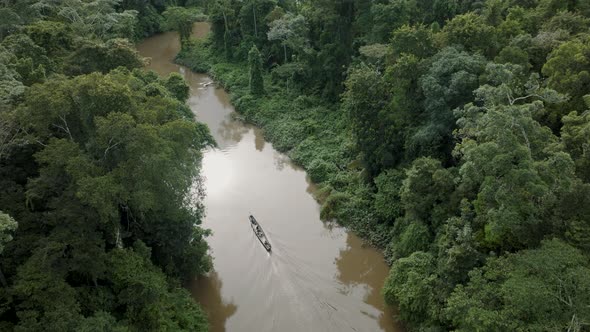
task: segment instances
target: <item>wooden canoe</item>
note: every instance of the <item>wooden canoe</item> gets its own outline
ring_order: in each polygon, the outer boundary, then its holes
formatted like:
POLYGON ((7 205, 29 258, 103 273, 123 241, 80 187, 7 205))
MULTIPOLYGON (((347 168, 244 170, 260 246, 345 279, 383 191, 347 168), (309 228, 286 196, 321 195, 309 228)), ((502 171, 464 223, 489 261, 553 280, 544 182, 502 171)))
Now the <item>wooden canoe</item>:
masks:
POLYGON ((266 235, 262 229, 260 225, 254 217, 254 216, 250 215, 249 217, 251 228, 253 229, 254 233, 257 237, 265 249, 269 252, 271 251, 271 245, 266 235))

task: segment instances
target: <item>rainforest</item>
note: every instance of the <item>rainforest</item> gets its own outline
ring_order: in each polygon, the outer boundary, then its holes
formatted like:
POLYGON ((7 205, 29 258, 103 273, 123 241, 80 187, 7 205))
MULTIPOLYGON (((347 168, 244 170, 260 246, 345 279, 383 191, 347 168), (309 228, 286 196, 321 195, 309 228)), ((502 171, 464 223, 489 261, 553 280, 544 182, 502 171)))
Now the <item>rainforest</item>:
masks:
MULTIPOLYGON (((0 2, 0 331, 207 331, 216 312, 191 297, 186 284, 221 271, 221 249, 240 245, 230 239, 212 242, 221 230, 200 223, 216 213, 205 197, 213 192, 202 173, 203 156, 227 144, 192 104, 195 90, 181 70, 163 76, 144 69, 151 61, 138 52, 135 44, 166 31, 178 35, 177 65, 208 76, 227 92, 235 111, 231 119, 261 128, 256 148, 265 140, 308 174, 312 196, 320 205, 316 224, 335 225, 353 233, 381 252, 389 273, 376 292, 395 312, 382 310, 392 328, 411 331, 590 331, 590 48, 590 1, 584 0, 228 0, 7 0, 0 2), (193 33, 194 22, 207 22, 210 32, 199 39, 193 33)), ((297 218, 280 227, 265 220, 263 212, 255 212, 276 250, 267 259, 278 261, 289 247, 280 236, 297 233, 297 218)), ((271 207, 290 215, 304 204, 296 196, 271 207)), ((266 309, 305 322, 307 317, 285 305, 266 309)), ((334 321, 305 327, 309 330, 347 330, 334 321)), ((277 325, 257 330, 302 330, 294 325, 277 325)), ((233 189, 224 189, 227 211, 233 189)), ((322 247, 321 237, 304 245, 322 247)), ((324 298, 319 288, 313 298, 324 298)))

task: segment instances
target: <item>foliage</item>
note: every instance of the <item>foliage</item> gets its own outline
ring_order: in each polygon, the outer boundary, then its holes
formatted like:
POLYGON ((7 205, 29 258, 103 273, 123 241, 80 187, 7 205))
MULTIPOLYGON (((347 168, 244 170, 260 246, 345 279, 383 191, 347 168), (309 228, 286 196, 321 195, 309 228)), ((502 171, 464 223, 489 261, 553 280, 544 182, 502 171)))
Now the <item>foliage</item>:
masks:
POLYGON ((413 323, 424 322, 428 321, 430 308, 432 305, 432 294, 436 285, 436 277, 433 270, 434 262, 434 257, 428 253, 419 251, 406 258, 402 258, 394 262, 383 289, 384 296, 387 303, 398 305, 401 313, 402 319, 413 323))
POLYGON ((470 274, 470 280, 466 286, 458 286, 450 298, 447 311, 450 318, 458 327, 459 332, 480 329, 487 331, 498 330, 559 330, 582 331, 585 327, 590 316, 587 304, 590 299, 590 285, 586 277, 589 272, 587 257, 577 250, 559 240, 546 240, 539 249, 526 250, 497 259, 490 259, 484 267, 473 270, 470 274))
POLYGON ((393 31, 391 41, 391 45, 394 49, 393 54, 399 57, 402 54, 412 54, 418 57, 423 58, 433 55, 434 49, 434 45, 433 34, 428 28, 423 25, 411 26, 405 25, 393 31))
POLYGON ((343 97, 343 108, 347 111, 358 147, 363 147, 363 160, 368 170, 372 175, 378 174, 381 169, 391 166, 393 157, 388 152, 387 140, 384 140, 385 136, 383 129, 387 124, 387 116, 380 112, 389 100, 381 98, 385 93, 385 86, 382 81, 382 78, 376 70, 367 66, 362 66, 352 70, 346 83, 347 90, 343 97))
POLYGON ((330 0, 287 2, 216 0, 208 7, 212 25, 212 37, 178 58, 209 72, 231 91, 237 111, 247 120, 264 127, 266 137, 304 167, 321 188, 322 218, 337 220, 385 251, 392 268, 383 290, 387 302, 398 306, 409 331, 587 330, 586 286, 581 278, 588 268, 590 229, 588 157, 588 88, 586 84, 589 8, 585 1, 544 0, 518 1, 493 0, 437 1, 392 0, 367 2, 330 0), (251 77, 262 77, 265 93, 253 96, 251 77), (247 57, 254 45, 261 55, 247 57), (260 58, 260 67, 250 64, 260 58))
POLYGON ((16 31, 18 27, 22 24, 22 20, 20 16, 14 11, 10 8, 0 8, 0 22, 0 40, 4 39, 4 36, 12 32, 16 31))
POLYGON ((564 145, 564 149, 569 153, 576 164, 576 173, 585 183, 590 183, 590 148, 589 144, 590 140, 590 112, 584 112, 581 116, 577 112, 573 112, 561 118, 564 124, 561 130, 562 144, 564 145))
POLYGON ((307 33, 307 25, 304 17, 301 14, 296 16, 289 13, 282 17, 271 22, 269 26, 268 38, 270 41, 279 40, 283 46, 284 52, 284 63, 288 62, 287 53, 287 47, 298 53, 303 52, 307 46, 308 42, 305 37, 307 33))
POLYGON ((199 227, 203 212, 199 172, 201 149, 213 143, 206 126, 195 122, 187 105, 188 87, 179 74, 160 79, 155 73, 143 71, 144 62, 130 40, 159 30, 160 14, 166 7, 164 2, 105 0, 81 1, 24 0, 3 2, 0 16, 9 18, 0 24, 0 296, 0 330, 17 331, 204 331, 208 330, 206 315, 180 285, 182 281, 207 272, 212 266, 205 237, 210 233, 199 227))
POLYGON ((189 39, 191 35, 193 23, 198 20, 202 20, 203 17, 198 10, 190 8, 178 7, 174 6, 166 9, 162 14, 164 18, 164 25, 167 29, 172 30, 178 32, 182 43, 186 43, 189 39))
POLYGON ((543 67, 543 74, 548 77, 548 85, 552 88, 560 92, 568 94, 571 100, 566 107, 572 111, 583 111, 587 109, 582 97, 590 91, 590 36, 579 40, 575 39, 564 43, 552 52, 549 59, 543 67))
MULTIPOLYGON (((106 40, 112 38, 132 38, 135 34, 134 30, 137 12, 133 10, 117 11, 115 7, 121 0, 94 0, 90 1, 76 0, 67 0, 62 2, 57 6, 51 9, 56 12, 58 16, 68 23, 82 37, 95 37, 106 40)), ((46 0, 41 0, 36 6, 55 6, 52 1, 46 0)))
MULTIPOLYGON (((194 165, 199 163, 200 151, 211 140, 206 129, 186 118, 181 100, 175 99, 179 79, 172 76, 165 81, 142 73, 119 70, 104 76, 96 73, 71 79, 52 80, 42 85, 36 85, 28 91, 17 117, 23 126, 44 147, 34 155, 40 167, 39 176, 28 181, 26 195, 28 204, 49 217, 46 223, 49 238, 34 245, 33 254, 18 273, 15 286, 20 314, 33 316, 22 316, 20 325, 33 329, 39 324, 56 324, 53 307, 81 315, 81 304, 76 300, 78 291, 67 282, 67 272, 86 277, 73 283, 82 291, 86 291, 88 280, 101 286, 105 295, 118 299, 129 316, 126 320, 130 325, 143 330, 156 330, 171 323, 178 324, 176 308, 158 318, 155 308, 170 307, 166 304, 158 304, 155 299, 165 300, 169 291, 176 294, 177 290, 167 287, 164 274, 149 262, 150 255, 131 273, 134 281, 141 270, 152 270, 159 275, 153 282, 161 294, 151 298, 127 280, 118 281, 105 273, 105 266, 117 268, 131 263, 108 261, 109 247, 120 247, 140 240, 154 248, 151 258, 170 276, 182 278, 207 271, 210 266, 203 231, 193 229, 201 213, 199 206, 187 206, 186 201, 197 175, 194 165), (38 289, 45 287, 31 275, 45 272, 51 271, 42 282, 51 283, 59 281, 52 289, 70 294, 56 302, 42 298, 36 299, 38 289), (152 95, 146 85, 161 84, 163 94, 152 95), (51 260, 41 264, 39 260, 47 249, 54 253, 51 260), (123 300, 130 294, 119 287, 134 289, 136 300, 123 300), (185 254, 194 258, 186 263, 185 254), (64 250, 72 252, 63 257, 64 250)), ((59 329, 71 330, 78 324, 74 315, 71 321, 60 322, 59 329)), ((178 326, 179 330, 192 330, 196 326, 203 327, 203 319, 196 325, 178 326)), ((14 247, 26 245, 17 239, 14 247)), ((202 313, 195 311, 195 317, 202 317, 202 313)), ((94 313, 99 307, 89 310, 94 313)))
POLYGON ((193 71, 201 73, 207 73, 210 69, 210 64, 208 60, 209 56, 209 50, 206 46, 205 42, 201 40, 192 40, 188 42, 186 47, 182 48, 180 52, 176 58, 176 62, 185 66, 189 68, 193 71))
POLYGON ((13 239, 11 232, 15 231, 18 225, 16 221, 8 215, 0 211, 0 254, 2 254, 7 243, 13 239))
POLYGON ((118 67, 124 67, 130 69, 139 68, 143 67, 144 62, 133 45, 124 39, 112 39, 105 43, 92 41, 81 42, 73 53, 71 54, 66 63, 67 68, 66 73, 73 75, 86 74, 94 72, 108 73, 109 71, 118 67))
POLYGON ((376 177, 374 181, 378 191, 375 194, 375 206, 374 208, 381 218, 391 223, 392 223, 403 214, 403 206, 400 201, 400 189, 404 178, 404 174, 397 170, 390 170, 383 172, 376 177))
POLYGON ((461 106, 472 98, 472 92, 479 84, 479 76, 484 70, 485 60, 482 56, 474 55, 450 47, 442 50, 431 59, 432 63, 428 71, 420 79, 421 90, 424 94, 424 100, 425 122, 419 126, 410 139, 406 141, 406 147, 411 155, 410 159, 420 156, 434 156, 441 159, 448 158, 454 144, 452 134, 456 120, 453 113, 454 109, 461 106))
POLYGON ((495 44, 493 28, 486 24, 483 17, 472 12, 456 16, 444 26, 443 31, 447 45, 461 45, 470 51, 479 51, 485 54, 492 54, 494 51, 495 44))
POLYGON ((134 28, 134 39, 140 39, 162 31, 163 27, 162 17, 160 13, 165 10, 167 5, 172 5, 172 3, 167 1, 155 0, 122 0, 117 7, 124 9, 137 11, 137 17, 136 24, 134 28))
POLYGON ((250 76, 249 80, 250 92, 253 95, 260 95, 264 93, 264 86, 262 74, 262 61, 260 53, 256 47, 257 46, 253 46, 250 51, 248 55, 248 60, 250 67, 250 76))

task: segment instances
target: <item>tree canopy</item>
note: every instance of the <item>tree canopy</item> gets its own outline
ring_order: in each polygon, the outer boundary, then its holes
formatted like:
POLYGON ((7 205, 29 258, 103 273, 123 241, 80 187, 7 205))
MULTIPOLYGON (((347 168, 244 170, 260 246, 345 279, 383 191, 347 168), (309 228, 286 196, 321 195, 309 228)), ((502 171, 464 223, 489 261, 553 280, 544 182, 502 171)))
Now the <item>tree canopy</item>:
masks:
POLYGON ((187 105, 188 87, 181 76, 174 74, 164 78, 142 69, 144 62, 132 43, 135 38, 160 31, 160 25, 149 20, 163 20, 164 3, 109 0, 56 2, 41 0, 4 2, 0 7, 0 16, 12 17, 0 25, 0 331, 207 331, 207 316, 180 285, 186 280, 209 271, 212 263, 205 238, 209 232, 199 227, 203 212, 199 172, 202 149, 214 143, 206 126, 195 121, 187 105))
POLYGON ((307 169, 311 179, 319 183, 323 218, 336 219, 383 250, 392 269, 383 289, 386 301, 397 306, 410 331, 537 331, 558 330, 581 331, 588 329, 588 287, 582 277, 589 266, 590 213, 589 130, 590 88, 588 84, 590 7, 586 1, 545 0, 519 1, 500 0, 438 1, 391 0, 383 1, 240 1, 218 0, 208 3, 213 32, 210 41, 182 54, 180 60, 208 68, 232 91, 237 109, 246 119, 264 127, 266 137, 307 169), (265 93, 253 96, 252 81, 262 76, 265 93), (248 56, 254 46, 261 56, 248 56), (260 59, 261 67, 253 66, 252 59, 260 59))
POLYGON ((205 127, 195 122, 185 104, 188 88, 177 74, 164 78, 138 69, 144 64, 129 42, 167 28, 180 32, 184 45, 178 60, 200 70, 209 70, 231 90, 236 108, 246 120, 262 125, 273 144, 307 169, 312 180, 318 183, 322 218, 336 219, 383 250, 392 269, 382 291, 387 302, 398 306, 409 331, 586 331, 589 325, 590 213, 590 6, 587 1, 543 0, 340 1, 209 0, 199 2, 211 25, 211 34, 205 42, 190 42, 191 23, 202 17, 192 1, 80 0, 5 1, 0 7, 0 213, 1 328, 8 330, 91 330, 98 326, 106 330, 204 330, 204 315, 178 286, 178 281, 210 269, 204 230, 198 227, 203 210, 190 187, 198 184, 199 151, 212 141, 205 127))

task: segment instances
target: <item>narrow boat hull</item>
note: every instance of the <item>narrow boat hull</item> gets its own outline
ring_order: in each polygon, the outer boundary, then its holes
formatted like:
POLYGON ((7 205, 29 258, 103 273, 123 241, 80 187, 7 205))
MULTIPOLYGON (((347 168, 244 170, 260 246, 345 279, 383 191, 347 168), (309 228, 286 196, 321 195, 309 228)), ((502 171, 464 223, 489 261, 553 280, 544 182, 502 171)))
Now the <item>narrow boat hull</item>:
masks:
POLYGON ((255 218, 251 215, 249 217, 251 228, 253 229, 254 233, 258 239, 265 249, 270 253, 272 249, 271 245, 266 236, 260 225, 255 218))

